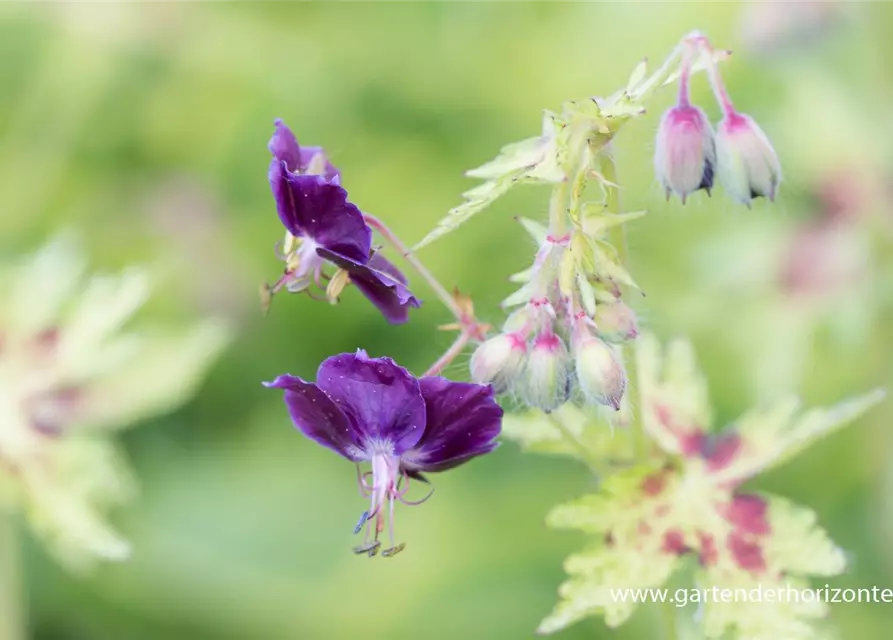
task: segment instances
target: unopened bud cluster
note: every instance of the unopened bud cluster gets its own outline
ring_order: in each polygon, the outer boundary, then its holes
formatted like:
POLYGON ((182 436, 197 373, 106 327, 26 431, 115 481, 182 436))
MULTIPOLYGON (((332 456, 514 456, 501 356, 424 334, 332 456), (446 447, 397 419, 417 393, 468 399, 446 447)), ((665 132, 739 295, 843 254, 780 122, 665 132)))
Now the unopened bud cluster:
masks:
POLYGON ((539 290, 546 294, 533 296, 509 317, 499 334, 480 345, 471 358, 471 377, 477 383, 492 383, 498 393, 513 393, 526 405, 550 412, 564 404, 577 392, 581 400, 591 405, 603 405, 618 411, 626 386, 626 375, 617 345, 637 337, 638 327, 635 312, 622 301, 616 285, 604 286, 610 280, 603 274, 601 280, 597 271, 590 273, 578 269, 569 290, 561 284, 562 263, 574 259, 573 243, 567 239, 556 241, 549 236, 540 250, 530 283, 522 291, 539 290))
POLYGON ((670 194, 677 194, 684 204, 689 195, 703 189, 710 195, 716 177, 730 198, 749 207, 753 198, 766 197, 773 201, 782 178, 779 160, 767 136, 752 118, 736 111, 728 95, 712 59, 712 51, 704 38, 695 34, 686 41, 677 102, 664 115, 659 126, 655 147, 654 163, 656 176, 669 200, 670 194), (703 50, 709 59, 710 81, 723 113, 715 133, 704 111, 690 102, 689 85, 692 57, 695 50, 703 50))
POLYGON ((678 78, 678 101, 662 118, 655 147, 654 167, 666 195, 677 194, 683 201, 699 190, 711 191, 717 179, 731 198, 750 206, 753 197, 775 198, 782 175, 772 144, 753 119, 735 110, 720 77, 716 63, 728 53, 714 50, 704 35, 695 32, 684 38, 669 59, 649 77, 643 61, 631 75, 626 88, 611 95, 565 102, 560 112, 545 111, 541 136, 506 146, 496 159, 467 173, 489 181, 465 194, 466 199, 420 245, 446 233, 500 196, 509 185, 531 182, 551 185, 548 227, 531 220, 520 220, 539 246, 532 266, 511 278, 523 286, 503 303, 505 307, 518 308, 507 320, 500 333, 479 345, 470 362, 474 382, 492 384, 498 393, 511 393, 528 406, 551 412, 572 398, 591 406, 599 405, 620 411, 628 384, 621 344, 638 336, 637 316, 626 302, 628 292, 639 289, 623 264, 621 226, 644 213, 622 211, 612 148, 615 134, 627 122, 645 112, 644 100, 657 88, 678 78), (689 82, 694 71, 705 69, 724 115, 714 130, 705 112, 690 101, 689 82), (588 186, 594 181, 603 195, 602 201, 584 202, 588 186), (681 55, 677 76, 670 73, 681 55))

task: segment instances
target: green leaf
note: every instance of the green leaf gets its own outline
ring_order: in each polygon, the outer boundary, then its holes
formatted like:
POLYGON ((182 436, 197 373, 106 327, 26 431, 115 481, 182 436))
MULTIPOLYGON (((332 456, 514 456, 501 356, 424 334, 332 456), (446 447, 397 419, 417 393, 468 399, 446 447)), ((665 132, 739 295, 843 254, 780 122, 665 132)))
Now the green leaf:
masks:
POLYGON ((497 157, 481 166, 467 171, 465 176, 489 180, 496 179, 512 173, 521 172, 534 165, 541 160, 543 153, 543 147, 546 142, 542 136, 538 136, 503 146, 497 157))
POLYGON ((538 634, 550 634, 565 628, 587 616, 602 615, 608 627, 618 627, 629 619, 637 605, 630 590, 654 588, 664 585, 680 563, 674 555, 656 553, 642 553, 631 547, 610 547, 606 545, 597 545, 583 553, 572 556, 565 562, 565 568, 573 577, 560 586, 560 601, 551 614, 542 621, 537 630, 538 634))
POLYGON ((122 428, 153 415, 171 410, 193 395, 209 369, 231 338, 232 330, 227 323, 211 320, 199 324, 181 335, 141 337, 136 341, 137 355, 128 366, 97 379, 89 388, 83 403, 82 419, 78 427, 90 429, 103 429, 122 428))
POLYGON ((530 281, 536 270, 532 267, 530 267, 520 272, 518 272, 509 276, 509 281, 515 283, 526 283, 530 281))
POLYGON ((591 317, 596 313, 596 302, 595 293, 592 286, 586 278, 584 274, 578 271, 577 274, 577 286, 583 306, 587 314, 591 317))
POLYGON ((753 574, 721 563, 699 573, 697 580, 700 587, 715 587, 749 595, 730 602, 708 600, 704 607, 704 629, 708 638, 719 638, 730 631, 738 638, 785 638, 808 640, 823 637, 815 622, 827 614, 827 604, 819 597, 804 598, 799 594, 811 585, 804 578, 811 576, 827 577, 841 574, 845 569, 845 555, 829 538, 826 532, 817 525, 814 512, 777 497, 768 497, 768 517, 771 533, 758 539, 767 567, 766 572, 753 574), (767 594, 770 590, 776 595, 771 602, 767 594))
POLYGON ((608 279, 616 283, 639 289, 629 272, 622 266, 616 258, 612 256, 605 250, 604 246, 597 243, 592 243, 595 265, 595 275, 602 279, 608 279))
MULTIPOLYGON (((791 590, 800 590, 810 586, 806 581, 790 579, 773 583, 763 582, 741 575, 741 580, 733 587, 722 587, 729 589, 730 601, 726 602, 708 597, 704 599, 702 622, 705 637, 709 639, 730 638, 746 640, 818 640, 828 637, 815 625, 815 621, 825 616, 827 612, 827 606, 822 600, 798 601, 793 597, 769 602, 766 594, 770 589, 775 593, 784 594, 791 590), (753 602, 744 597, 732 598, 735 593, 742 594, 753 594, 753 602)), ((715 583, 711 578, 698 577, 698 588, 711 590, 715 583)))
POLYGON ((46 541, 49 549, 65 565, 74 572, 90 569, 97 559, 112 560, 124 560, 129 556, 130 546, 104 519, 103 514, 111 506, 127 502, 132 499, 136 491, 136 482, 123 455, 113 444, 98 438, 69 438, 58 441, 44 451, 50 456, 43 467, 24 467, 23 481, 29 520, 38 535, 46 541))
POLYGON ((447 215, 438 222, 434 229, 412 249, 416 251, 458 228, 505 193, 521 179, 522 172, 517 172, 506 175, 499 179, 487 182, 463 194, 468 200, 450 210, 447 215))
POLYGON ((826 531, 818 525, 816 515, 813 510, 799 506, 783 498, 769 496, 769 522, 773 533, 764 541, 764 551, 768 565, 795 576, 818 576, 827 577, 842 574, 846 568, 846 557, 843 551, 831 540, 826 531))
POLYGON ((739 419, 736 429, 744 441, 743 453, 734 460, 732 464, 721 472, 722 479, 735 482, 739 482, 783 463, 799 453, 811 444, 858 418, 886 396, 885 390, 877 389, 864 395, 848 400, 829 408, 815 408, 796 418, 799 402, 796 398, 789 398, 770 407, 749 412, 739 419))
POLYGON ((697 365, 693 347, 689 341, 680 338, 671 342, 664 353, 656 337, 648 332, 637 337, 635 345, 642 402, 641 413, 643 425, 646 431, 665 452, 676 455, 681 454, 679 435, 673 428, 681 427, 706 431, 711 427, 713 419, 707 384, 697 365), (664 416, 671 416, 670 425, 664 420, 664 416))
POLYGON ((644 59, 638 63, 631 74, 627 83, 626 90, 629 94, 643 81, 647 73, 647 59, 644 59))
POLYGON ((507 413, 503 420, 502 435, 518 443, 525 451, 538 453, 567 456, 582 459, 580 449, 581 445, 593 458, 607 461, 611 459, 625 459, 631 450, 629 430, 612 430, 608 424, 593 412, 568 403, 548 415, 540 411, 530 411, 522 413, 507 413), (567 438, 555 424, 556 420, 575 440, 578 446, 571 442, 567 438))
POLYGON ((538 245, 544 244, 549 234, 548 227, 537 221, 523 217, 518 217, 517 220, 530 235, 538 245))
POLYGON ((612 228, 626 223, 646 215, 647 211, 640 211, 621 213, 612 213, 604 211, 604 206, 600 203, 587 203, 584 207, 584 214, 588 217, 585 217, 582 224, 584 232, 592 237, 604 237, 605 233, 612 228))
POLYGON ((504 308, 508 308, 529 302, 534 292, 534 288, 530 282, 526 283, 526 284, 509 296, 501 303, 504 308))

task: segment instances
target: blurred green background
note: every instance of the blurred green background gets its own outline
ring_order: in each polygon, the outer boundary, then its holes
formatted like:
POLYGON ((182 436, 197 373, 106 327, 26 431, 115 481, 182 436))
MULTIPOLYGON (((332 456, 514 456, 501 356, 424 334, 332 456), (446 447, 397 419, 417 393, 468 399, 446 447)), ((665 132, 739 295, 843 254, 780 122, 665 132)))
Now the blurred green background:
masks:
MULTIPOLYGON (((27 576, 32 632, 37 639, 527 638, 554 603, 563 558, 582 543, 576 536, 546 530, 542 520, 550 506, 586 490, 587 470, 566 460, 521 455, 514 444, 437 479, 437 494, 421 508, 398 511, 398 532, 408 549, 390 562, 353 556, 351 531, 362 508, 351 465, 296 434, 279 397, 259 384, 285 371, 310 378, 325 356, 362 347, 374 355, 389 355, 419 374, 447 347, 452 337, 434 330, 448 316, 417 278, 417 293, 428 302, 405 327, 391 327, 354 291, 337 307, 282 295, 266 319, 258 312, 257 287, 280 273, 272 248, 281 235, 266 177, 273 118, 283 117, 303 143, 325 145, 358 206, 384 219, 410 244, 421 238, 473 183, 462 172, 493 157, 501 145, 539 133, 540 111, 572 98, 610 93, 621 86, 642 56, 658 64, 683 34, 697 27, 735 54, 722 68, 736 106, 756 118, 776 144, 786 173, 779 203, 745 210, 721 194, 665 203, 651 171, 654 128, 673 91, 662 92, 646 117, 622 132, 616 144, 626 209, 652 212, 631 226, 632 271, 648 296, 637 303, 645 326, 663 336, 691 334, 711 383, 720 423, 731 421, 758 396, 753 360, 787 355, 772 339, 774 320, 754 328, 739 320, 764 307, 770 318, 787 299, 747 284, 774 259, 759 241, 736 258, 742 272, 718 291, 707 282, 732 254, 708 251, 751 234, 779 238, 816 217, 816 187, 849 174, 874 176, 893 193, 893 142, 888 111, 893 92, 893 8, 890 4, 748 3, 153 3, 99 4, 71 3, 0 6, 0 248, 5 254, 31 250, 57 228, 81 230, 100 269, 143 261, 164 263, 174 275, 152 305, 160 315, 224 314, 239 324, 237 339, 188 406, 123 435, 143 487, 139 502, 113 515, 136 549, 132 560, 77 579, 56 566, 34 542, 28 542, 27 576), (788 21, 792 4, 810 11, 788 21)), ((833 585, 893 587, 890 402, 757 484, 813 507, 836 541, 853 555, 853 570, 833 585)), ((866 221, 873 244, 871 285, 860 295, 800 313, 795 335, 855 304, 866 320, 841 331, 808 333, 805 374, 796 384, 808 402, 828 404, 891 379, 890 238, 866 221)), ((517 191, 420 255, 445 284, 472 293, 482 318, 498 323, 509 274, 526 267, 535 250, 512 215, 544 215, 548 190, 529 187, 517 191)), ((833 606, 833 618, 847 638, 889 638, 893 615, 889 604, 833 606)), ((589 620, 561 634, 562 638, 652 638, 648 610, 617 633, 589 620)), ((697 77, 694 95, 714 121, 719 117, 703 77, 697 77)), ((893 215, 883 196, 864 218, 893 215)), ((448 372, 463 378, 467 355, 448 372)))

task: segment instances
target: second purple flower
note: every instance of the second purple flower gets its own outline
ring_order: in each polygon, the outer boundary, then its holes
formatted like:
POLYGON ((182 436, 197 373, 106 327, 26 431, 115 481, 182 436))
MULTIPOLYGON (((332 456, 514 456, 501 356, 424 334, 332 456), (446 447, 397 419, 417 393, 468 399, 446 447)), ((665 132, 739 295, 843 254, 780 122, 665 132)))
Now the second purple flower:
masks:
POLYGON ((420 303, 408 288, 405 277, 393 264, 372 249, 372 232, 359 208, 348 200, 348 193, 340 184, 340 172, 331 164, 321 147, 300 147, 292 131, 280 120, 276 120, 274 133, 268 146, 273 156, 269 169, 269 180, 280 220, 286 230, 286 236, 280 247, 279 256, 286 264, 283 276, 273 285, 264 288, 266 298, 284 288, 291 292, 306 292, 313 297, 314 284, 331 303, 337 300, 345 285, 352 282, 378 308, 389 322, 396 324, 407 322, 409 307, 420 307, 420 303), (334 275, 327 274, 324 269, 327 265, 337 267, 334 275))
POLYGON ((284 390, 284 399, 293 423, 305 436, 356 464, 361 494, 370 499, 369 510, 363 511, 354 533, 366 530, 364 542, 354 550, 374 557, 381 545, 380 536, 387 529, 391 546, 382 551, 382 556, 392 556, 405 546, 394 542, 394 507, 396 502, 412 505, 427 500, 411 501, 405 498, 411 482, 429 482, 422 473, 446 471, 497 448, 496 437, 500 434, 503 411, 495 401, 492 386, 450 381, 441 377, 416 377, 389 358, 371 358, 360 349, 356 354, 342 354, 328 358, 319 367, 315 384, 286 373, 264 386, 284 390), (371 464, 371 472, 360 473, 359 464, 365 462, 371 464))

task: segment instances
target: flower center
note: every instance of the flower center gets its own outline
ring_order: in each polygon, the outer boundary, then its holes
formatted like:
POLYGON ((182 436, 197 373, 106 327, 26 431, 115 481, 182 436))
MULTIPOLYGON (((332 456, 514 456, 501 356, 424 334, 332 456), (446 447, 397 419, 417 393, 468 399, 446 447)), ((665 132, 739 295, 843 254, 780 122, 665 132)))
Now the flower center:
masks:
POLYGON ((357 553, 366 553, 371 557, 377 553, 380 546, 379 536, 387 529, 390 543, 390 547, 382 551, 382 556, 387 557, 394 555, 404 548, 404 544, 396 545, 394 538, 394 514, 395 502, 402 498, 408 488, 408 478, 405 486, 401 491, 400 461, 398 457, 388 453, 374 453, 371 460, 372 471, 358 476, 361 494, 371 499, 370 509, 363 513, 355 529, 355 534, 365 527, 364 543, 353 550, 357 553), (370 487, 367 479, 370 474, 372 483, 370 487))
POLYGON ((269 287, 269 293, 273 294, 284 288, 293 293, 307 291, 311 285, 315 284, 321 289, 326 290, 322 280, 329 278, 321 271, 326 261, 318 255, 316 251, 319 246, 312 238, 305 236, 297 237, 286 231, 285 240, 277 245, 277 256, 286 263, 286 270, 284 275, 273 285, 269 287))

